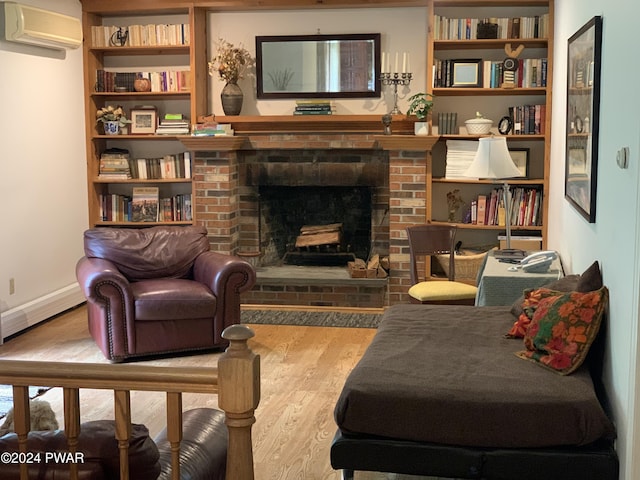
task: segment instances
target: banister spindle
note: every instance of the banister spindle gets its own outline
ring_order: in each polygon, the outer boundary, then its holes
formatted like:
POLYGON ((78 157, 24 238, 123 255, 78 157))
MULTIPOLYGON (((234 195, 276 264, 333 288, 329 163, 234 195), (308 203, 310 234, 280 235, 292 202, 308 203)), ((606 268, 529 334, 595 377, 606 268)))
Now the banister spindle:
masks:
POLYGON ((131 435, 131 418, 130 391, 126 390, 114 390, 115 430, 116 439, 118 440, 118 445, 120 460, 120 480, 129 480, 129 460, 128 456, 129 442, 131 435))

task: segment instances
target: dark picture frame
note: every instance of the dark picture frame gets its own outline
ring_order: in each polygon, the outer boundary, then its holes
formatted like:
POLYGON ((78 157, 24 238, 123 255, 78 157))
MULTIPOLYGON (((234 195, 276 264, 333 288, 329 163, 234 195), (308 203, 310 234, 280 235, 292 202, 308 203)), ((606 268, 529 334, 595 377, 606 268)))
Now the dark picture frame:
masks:
POLYGON ((130 114, 131 119, 130 130, 130 134, 155 134, 157 126, 157 110, 154 108, 132 108, 130 114))
POLYGON ((451 61, 451 86, 458 88, 468 88, 481 87, 483 83, 482 74, 482 59, 457 59, 451 61))
POLYGON ((596 213, 597 171, 599 120, 602 30, 602 16, 595 16, 568 39, 567 76, 567 103, 565 177, 565 199, 590 223, 595 223, 596 213))
POLYGON ((514 163, 521 173, 524 178, 528 178, 529 166, 530 158, 530 148, 509 148, 509 153, 514 163))

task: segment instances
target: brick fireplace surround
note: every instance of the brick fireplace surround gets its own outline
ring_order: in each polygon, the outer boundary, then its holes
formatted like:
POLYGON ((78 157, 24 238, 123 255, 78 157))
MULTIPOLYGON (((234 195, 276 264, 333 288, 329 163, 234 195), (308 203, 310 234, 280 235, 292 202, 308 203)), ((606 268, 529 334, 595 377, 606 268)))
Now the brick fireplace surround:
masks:
POLYGON ((341 116, 328 119, 301 119, 297 117, 224 117, 218 121, 231 124, 237 134, 233 137, 188 137, 181 140, 193 154, 194 205, 196 222, 207 228, 212 250, 245 257, 257 266, 258 281, 253 290, 243 295, 243 303, 291 305, 356 307, 379 307, 408 302, 409 274, 409 256, 405 230, 407 226, 424 223, 426 216, 426 188, 427 162, 431 160, 430 150, 439 137, 417 137, 412 134, 413 124, 403 116, 394 117, 392 127, 394 135, 383 135, 380 116, 341 116), (300 177, 303 170, 307 172, 314 171, 318 186, 363 184, 373 186, 372 219, 372 253, 389 256, 390 266, 388 279, 357 279, 317 275, 287 275, 279 278, 270 275, 260 265, 258 198, 256 186, 257 178, 276 173, 280 178, 288 176, 300 177), (287 164, 287 153, 323 159, 319 162, 287 164))

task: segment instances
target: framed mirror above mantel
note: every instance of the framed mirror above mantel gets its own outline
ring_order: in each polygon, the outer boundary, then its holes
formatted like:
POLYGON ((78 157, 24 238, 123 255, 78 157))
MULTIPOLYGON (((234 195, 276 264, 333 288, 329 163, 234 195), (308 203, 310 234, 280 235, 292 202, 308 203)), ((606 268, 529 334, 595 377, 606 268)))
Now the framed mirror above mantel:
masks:
POLYGON ((381 86, 379 80, 381 50, 379 33, 365 34, 299 35, 269 36, 256 36, 256 65, 257 99, 342 98, 355 98, 380 97, 381 86))

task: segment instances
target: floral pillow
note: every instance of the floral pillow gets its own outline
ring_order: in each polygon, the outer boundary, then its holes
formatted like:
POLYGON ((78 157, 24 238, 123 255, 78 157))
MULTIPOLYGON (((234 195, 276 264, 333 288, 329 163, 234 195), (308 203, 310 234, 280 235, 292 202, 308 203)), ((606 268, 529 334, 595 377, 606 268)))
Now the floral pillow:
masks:
POLYGON ((526 332, 529 326, 534 313, 541 299, 551 296, 559 296, 564 294, 564 292, 554 290, 542 287, 537 289, 528 289, 524 291, 524 299, 521 304, 521 308, 522 312, 514 323, 512 327, 505 337, 510 338, 524 338, 526 332))
POLYGON ((605 286, 598 290, 584 293, 572 292, 540 298, 524 338, 526 350, 515 353, 521 358, 532 360, 563 375, 568 375, 577 369, 584 361, 591 345, 595 339, 601 323, 602 316, 608 301, 608 290, 605 286))

